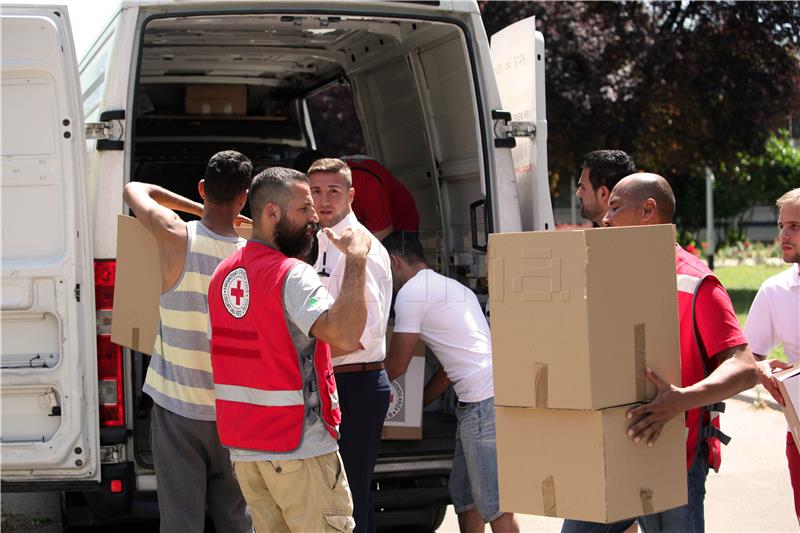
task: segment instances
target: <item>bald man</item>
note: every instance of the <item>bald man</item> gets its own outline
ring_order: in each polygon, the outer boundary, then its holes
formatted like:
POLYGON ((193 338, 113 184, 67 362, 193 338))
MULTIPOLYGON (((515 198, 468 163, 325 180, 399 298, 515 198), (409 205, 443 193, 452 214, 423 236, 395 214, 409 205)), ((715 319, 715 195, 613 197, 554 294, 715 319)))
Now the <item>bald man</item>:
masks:
MULTIPOLYGON (((676 244, 676 267, 678 291, 682 383, 678 386, 666 382, 651 370, 647 369, 647 378, 656 386, 657 394, 653 401, 633 409, 627 414, 631 422, 627 434, 638 443, 651 445, 657 440, 665 423, 674 417, 684 414, 687 431, 686 451, 689 501, 687 505, 660 513, 639 517, 639 524, 646 533, 665 531, 699 533, 704 531, 704 509, 705 479, 710 467, 717 471, 720 464, 720 441, 727 442, 728 438, 719 429, 719 418, 710 413, 723 409, 719 402, 755 385, 758 380, 757 366, 738 323, 730 298, 718 280, 702 261, 676 244)), ((638 173, 623 178, 613 189, 609 198, 609 209, 603 220, 604 226, 631 226, 671 223, 675 210, 675 197, 665 178, 654 174, 638 173)), ((561 532, 622 532, 632 525, 636 518, 612 524, 602 524, 565 520, 561 532)))

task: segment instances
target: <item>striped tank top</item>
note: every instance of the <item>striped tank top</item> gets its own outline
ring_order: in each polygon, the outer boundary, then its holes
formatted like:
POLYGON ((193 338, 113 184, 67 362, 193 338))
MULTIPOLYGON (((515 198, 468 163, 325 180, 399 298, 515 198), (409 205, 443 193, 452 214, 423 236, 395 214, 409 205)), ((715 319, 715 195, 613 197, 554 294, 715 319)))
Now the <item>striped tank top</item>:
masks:
POLYGON ((245 244, 246 240, 236 237, 225 237, 212 232, 198 221, 187 223, 188 242, 187 251, 183 272, 177 283, 160 297, 160 323, 150 364, 142 390, 153 398, 154 402, 173 413, 192 419, 210 421, 216 420, 214 390, 210 357, 209 325, 207 295, 211 276, 220 262, 245 244))

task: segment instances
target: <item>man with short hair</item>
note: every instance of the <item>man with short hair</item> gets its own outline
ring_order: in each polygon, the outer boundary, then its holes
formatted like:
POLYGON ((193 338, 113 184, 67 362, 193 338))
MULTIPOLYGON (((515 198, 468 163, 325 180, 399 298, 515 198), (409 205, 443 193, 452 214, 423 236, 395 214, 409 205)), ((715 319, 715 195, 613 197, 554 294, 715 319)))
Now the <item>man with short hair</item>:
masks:
POLYGON ((219 531, 251 531, 251 522, 245 511, 245 503, 231 468, 229 453, 220 443, 217 431, 208 337, 207 296, 209 277, 220 262, 244 244, 235 231, 234 222, 251 221, 239 214, 245 204, 253 166, 244 155, 234 151, 223 151, 212 156, 198 188, 203 205, 152 184, 132 182, 124 187, 124 200, 157 242, 160 259, 161 287, 159 329, 143 389, 155 402, 151 411, 151 439, 162 532, 187 531, 203 531, 206 505, 216 527, 219 531), (184 222, 173 210, 199 215, 200 221, 184 222))
MULTIPOLYGON (((686 449, 688 476, 688 504, 678 508, 637 518, 644 531, 704 532, 704 510, 705 480, 710 466, 718 471, 720 463, 720 441, 728 438, 719 430, 718 417, 712 417, 710 412, 719 409, 719 402, 755 385, 758 379, 756 364, 741 330, 730 299, 724 288, 703 262, 676 244, 676 270, 677 278, 682 382, 680 388, 665 382, 652 369, 647 369, 647 379, 655 385, 657 394, 654 400, 630 410, 628 416, 632 421, 627 434, 636 441, 652 445, 658 438, 665 423, 676 416, 684 414, 687 432, 686 449)), ((630 226, 671 223, 675 210, 675 199, 671 188, 664 178, 655 174, 637 173, 624 178, 614 187, 609 198, 609 208, 603 221, 605 226, 630 226)), ((631 519, 607 525, 565 519, 561 532, 623 532, 636 520, 631 519)))
POLYGON ((619 180, 635 171, 635 166, 631 157, 622 150, 598 150, 585 154, 577 187, 576 196, 580 203, 582 217, 591 221, 594 227, 601 227, 603 218, 608 208, 608 199, 611 191, 619 180))
POLYGON ((250 191, 250 205, 254 221, 253 234, 247 245, 222 262, 212 276, 208 294, 212 336, 211 353, 220 439, 230 449, 235 471, 258 531, 353 531, 352 502, 337 446, 340 417, 336 384, 331 367, 330 350, 351 351, 357 347, 368 314, 364 296, 366 257, 371 243, 369 234, 356 228, 343 230, 339 236, 327 228, 324 236, 342 256, 342 280, 338 298, 334 303, 311 266, 295 258, 308 252, 318 221, 305 174, 286 168, 268 168, 254 178, 250 191))
POLYGON ((411 360, 415 346, 420 338, 430 348, 441 364, 441 368, 425 387, 423 402, 426 405, 442 394, 452 382, 459 401, 456 410, 457 422, 455 450, 448 488, 458 517, 461 532, 482 531, 485 523, 490 523, 493 532, 516 532, 519 527, 512 513, 501 512, 499 504, 496 447, 494 395, 490 330, 478 299, 471 290, 457 281, 438 274, 427 265, 421 244, 415 235, 394 232, 383 241, 390 256, 394 287, 396 291, 395 318, 387 364, 389 378, 393 379, 405 373, 411 360))
MULTIPOLYGON (((759 366, 761 382, 781 405, 786 404, 772 374, 775 370, 788 368, 800 362, 800 187, 783 194, 776 203, 779 208, 779 240, 783 261, 790 264, 790 268, 764 281, 756 294, 747 317, 744 331, 759 366), (766 359, 768 355, 778 344, 782 344, 789 364, 773 359, 766 359)), ((800 455, 791 433, 787 431, 786 442, 786 453, 794 499, 795 511, 800 523, 800 455)))
MULTIPOLYGON (((383 426, 389 403, 390 387, 384 368, 386 329, 390 311, 392 284, 388 254, 379 241, 372 235, 366 270, 367 321, 356 348, 348 350, 333 350, 332 355, 342 414, 340 449, 353 496, 356 532, 375 532, 374 514, 370 498, 371 483, 383 426)), ((348 228, 367 230, 357 220, 351 209, 353 198, 358 192, 353 190, 350 169, 344 161, 337 159, 321 159, 312 164, 308 172, 314 204, 322 227, 331 229, 338 233, 348 228)), ((341 294, 344 257, 329 239, 326 232, 318 233, 319 251, 314 267, 323 285, 335 299, 341 294)))

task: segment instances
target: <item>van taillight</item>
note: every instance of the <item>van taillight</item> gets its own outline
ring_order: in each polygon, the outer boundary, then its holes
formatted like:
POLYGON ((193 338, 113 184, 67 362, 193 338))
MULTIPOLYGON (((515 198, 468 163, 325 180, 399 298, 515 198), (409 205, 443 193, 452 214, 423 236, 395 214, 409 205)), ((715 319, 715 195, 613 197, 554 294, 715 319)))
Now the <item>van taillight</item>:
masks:
POLYGON ((114 260, 100 260, 94 262, 95 272, 95 294, 97 329, 98 387, 99 413, 101 427, 123 426, 125 422, 123 380, 123 348, 111 341, 111 315, 113 307, 113 299, 116 264, 114 260))

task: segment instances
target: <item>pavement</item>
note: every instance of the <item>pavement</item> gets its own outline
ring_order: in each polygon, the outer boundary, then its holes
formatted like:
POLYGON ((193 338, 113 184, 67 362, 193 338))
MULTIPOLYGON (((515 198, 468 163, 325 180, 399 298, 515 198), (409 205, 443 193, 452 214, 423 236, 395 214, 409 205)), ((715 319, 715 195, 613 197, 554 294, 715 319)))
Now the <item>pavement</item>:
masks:
MULTIPOLYGON (((710 473, 706 485, 706 529, 710 532, 781 532, 800 531, 793 510, 792 496, 785 456, 786 423, 781 410, 766 392, 757 392, 751 389, 728 401, 727 410, 722 419, 723 429, 734 438, 729 445, 723 448, 723 462, 720 474, 710 473), (753 407, 759 397, 765 405, 760 408, 753 407)), ((1 495, 2 524, 0 528, 5 533, 55 533, 61 532, 58 493, 8 494, 1 495)), ((523 515, 518 515, 521 531, 560 531, 561 519, 523 515)), ((458 532, 456 516, 451 505, 439 532, 458 532)))
MULTIPOLYGON (((754 389, 746 391, 726 402, 727 408, 722 417, 723 430, 733 438, 730 444, 722 449, 723 462, 719 473, 711 472, 707 478, 705 505, 706 531, 713 532, 800 532, 793 508, 792 493, 785 456, 786 422, 780 407, 760 385, 758 392, 754 389), (759 398, 765 405, 759 409, 753 406, 759 398)), ((520 527, 523 532, 560 532, 562 519, 517 514, 520 527)), ((458 532, 458 522, 451 505, 438 532, 458 532)))

